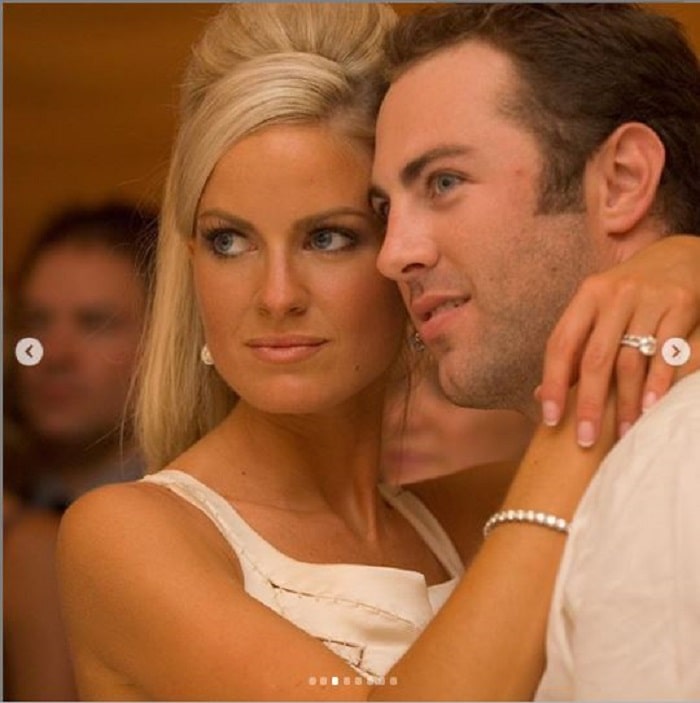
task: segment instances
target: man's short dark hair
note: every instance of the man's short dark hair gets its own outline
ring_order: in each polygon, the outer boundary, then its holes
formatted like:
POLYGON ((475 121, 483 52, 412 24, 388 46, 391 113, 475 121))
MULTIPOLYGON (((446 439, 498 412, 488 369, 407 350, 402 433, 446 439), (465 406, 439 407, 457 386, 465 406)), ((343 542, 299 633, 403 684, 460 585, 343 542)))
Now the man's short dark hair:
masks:
POLYGON ((510 56, 521 80, 518 93, 505 99, 504 112, 525 125, 538 140, 545 160, 540 188, 540 212, 554 212, 578 209, 582 206, 581 181, 587 161, 617 127, 628 122, 642 122, 654 130, 665 146, 666 160, 654 208, 671 231, 700 233, 700 70, 697 58, 676 21, 635 6, 616 4, 478 4, 436 8, 403 18, 387 39, 389 76, 392 80, 416 62, 467 40, 479 40, 510 56))
POLYGON ((116 255, 129 258, 147 289, 153 276, 158 223, 157 210, 150 208, 140 208, 125 202, 116 201, 92 206, 70 206, 55 213, 37 233, 24 257, 17 276, 17 287, 21 286, 42 254, 60 245, 71 244, 103 247, 116 255))

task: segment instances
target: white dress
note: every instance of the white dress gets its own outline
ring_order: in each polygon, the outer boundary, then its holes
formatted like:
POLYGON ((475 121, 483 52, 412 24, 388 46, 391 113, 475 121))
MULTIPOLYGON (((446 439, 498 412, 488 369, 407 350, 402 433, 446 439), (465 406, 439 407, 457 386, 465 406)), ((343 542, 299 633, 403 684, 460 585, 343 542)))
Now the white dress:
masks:
POLYGON ((231 546, 239 560, 247 593, 324 644, 370 681, 381 679, 410 646, 449 596, 463 572, 461 560, 453 544, 443 529, 421 501, 410 492, 399 487, 380 486, 382 495, 415 529, 450 575, 448 581, 428 587, 422 573, 390 567, 349 564, 319 564, 298 561, 287 556, 268 543, 245 522, 229 502, 189 474, 175 470, 164 470, 141 479, 168 488, 204 512, 212 521, 231 546))

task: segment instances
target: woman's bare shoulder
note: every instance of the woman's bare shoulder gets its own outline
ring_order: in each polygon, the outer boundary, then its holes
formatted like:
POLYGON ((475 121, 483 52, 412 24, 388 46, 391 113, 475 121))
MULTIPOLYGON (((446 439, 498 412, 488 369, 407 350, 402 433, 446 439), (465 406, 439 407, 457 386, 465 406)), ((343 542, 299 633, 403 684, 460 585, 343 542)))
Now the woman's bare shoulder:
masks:
MULTIPOLYGON (((341 678, 354 672, 325 646, 246 593, 225 552, 226 541, 211 534, 217 529, 205 518, 200 522, 192 511, 198 510, 162 487, 143 484, 123 484, 102 488, 83 497, 70 508, 61 527, 59 565, 66 618, 81 696, 95 700, 293 700, 322 695, 327 688, 308 688, 309 677, 321 671, 341 678)), ((360 695, 366 687, 340 689, 338 694, 360 695)))
POLYGON ((469 468, 456 473, 420 482, 406 487, 419 497, 441 524, 453 541, 464 562, 470 561, 481 542, 483 525, 490 515, 499 508, 517 467, 514 462, 498 462, 469 468))
POLYGON ((141 529, 155 530, 172 525, 172 529, 177 529, 177 523, 171 519, 178 511, 177 504, 165 490, 145 483, 136 481, 103 485, 83 495, 71 504, 62 518, 60 532, 62 541, 67 540, 89 544, 106 540, 120 539, 141 529))
POLYGON ((203 513, 166 487, 148 482, 135 481, 104 485, 83 495, 68 508, 62 519, 59 534, 59 549, 97 559, 100 553, 110 553, 112 563, 120 556, 126 547, 130 553, 142 552, 144 556, 156 549, 160 554, 193 549, 198 553, 226 551, 231 564, 231 551, 213 524, 203 513))
POLYGON ((162 486, 141 482, 104 485, 82 496, 69 507, 61 522, 58 541, 58 568, 62 599, 79 687, 82 694, 107 701, 125 686, 141 691, 149 680, 148 666, 161 666, 167 657, 153 649, 154 640, 168 641, 188 633, 192 626, 183 613, 199 609, 207 592, 224 588, 233 603, 242 591, 240 568, 234 552, 206 516, 177 495, 162 486), (139 642, 149 643, 150 651, 139 646, 139 642), (95 671, 102 671, 95 684, 95 671), (138 661, 134 660, 134 652, 140 652, 138 661), (183 631, 181 620, 188 624, 183 631))

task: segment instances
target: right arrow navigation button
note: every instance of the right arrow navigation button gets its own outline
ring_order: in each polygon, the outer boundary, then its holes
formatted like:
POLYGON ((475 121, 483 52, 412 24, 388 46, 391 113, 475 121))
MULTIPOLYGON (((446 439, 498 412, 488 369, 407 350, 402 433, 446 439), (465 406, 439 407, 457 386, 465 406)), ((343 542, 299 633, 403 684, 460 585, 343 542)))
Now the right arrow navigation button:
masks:
POLYGON ((661 351, 664 361, 671 366, 680 366, 686 363, 689 359, 691 355, 691 348, 687 341, 682 338, 677 337, 673 337, 666 340, 663 345, 661 351))

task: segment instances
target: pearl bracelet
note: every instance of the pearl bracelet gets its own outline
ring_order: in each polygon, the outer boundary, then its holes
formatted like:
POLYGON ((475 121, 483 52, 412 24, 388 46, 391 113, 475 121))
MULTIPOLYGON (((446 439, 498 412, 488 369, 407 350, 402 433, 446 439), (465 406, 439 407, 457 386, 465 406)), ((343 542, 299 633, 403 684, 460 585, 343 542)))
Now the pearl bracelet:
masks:
POLYGON ((551 529, 558 532, 565 533, 569 532, 570 524, 564 519, 551 514, 532 510, 503 510, 492 515, 485 524, 483 530, 484 537, 487 537, 492 530, 499 525, 507 523, 528 523, 537 525, 551 529))

